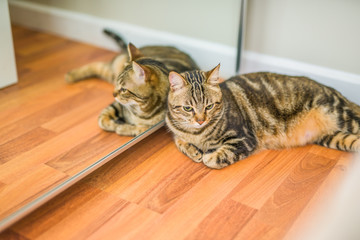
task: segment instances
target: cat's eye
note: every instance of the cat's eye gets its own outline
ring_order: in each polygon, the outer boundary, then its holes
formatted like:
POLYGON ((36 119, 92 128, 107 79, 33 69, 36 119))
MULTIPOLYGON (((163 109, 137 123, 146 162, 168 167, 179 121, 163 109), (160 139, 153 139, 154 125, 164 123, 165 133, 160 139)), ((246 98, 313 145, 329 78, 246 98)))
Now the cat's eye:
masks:
POLYGON ((183 109, 187 112, 189 112, 193 110, 193 108, 189 106, 183 106, 183 109))
POLYGON ((211 104, 207 106, 206 109, 207 110, 211 110, 214 106, 214 104, 211 104))
POLYGON ((124 93, 128 90, 127 89, 123 88, 120 88, 120 93, 124 93))

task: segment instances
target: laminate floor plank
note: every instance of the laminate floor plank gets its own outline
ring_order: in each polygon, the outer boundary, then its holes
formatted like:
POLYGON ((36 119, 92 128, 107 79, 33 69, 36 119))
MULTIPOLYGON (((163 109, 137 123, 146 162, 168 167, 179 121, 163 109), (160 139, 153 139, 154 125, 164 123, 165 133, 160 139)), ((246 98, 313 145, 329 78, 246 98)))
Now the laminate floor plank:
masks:
POLYGON ((331 194, 331 185, 340 182, 351 162, 351 154, 336 151, 337 155, 334 159, 322 155, 322 147, 314 145, 282 151, 264 151, 223 170, 211 170, 200 164, 193 162, 177 150, 171 135, 163 128, 158 131, 114 159, 39 209, 10 228, 12 232, 31 239, 51 238, 60 234, 63 239, 216 239, 283 239, 299 218, 307 219, 303 211, 313 211, 317 208, 312 202, 314 198, 319 198, 322 193, 331 194), (256 190, 263 193, 266 200, 261 200, 252 207, 248 205, 250 199, 256 197, 239 198, 235 197, 244 187, 244 182, 247 187, 248 195, 261 196, 256 190), (71 210, 58 206, 62 203, 70 206, 86 199, 90 202, 79 210, 71 210), (105 200, 92 202, 92 198, 100 193, 111 198, 113 202, 109 203, 105 200), (267 188, 261 186, 262 178, 268 179, 267 188), (277 163, 284 166, 283 170, 278 169, 277 163), (92 197, 88 191, 95 191, 92 197), (45 226, 41 223, 50 222, 45 226), (285 163, 294 160, 295 163, 285 163), (299 156, 295 161, 294 156, 299 156), (32 221, 31 227, 27 226, 32 221), (61 229, 66 229, 63 234, 61 229))

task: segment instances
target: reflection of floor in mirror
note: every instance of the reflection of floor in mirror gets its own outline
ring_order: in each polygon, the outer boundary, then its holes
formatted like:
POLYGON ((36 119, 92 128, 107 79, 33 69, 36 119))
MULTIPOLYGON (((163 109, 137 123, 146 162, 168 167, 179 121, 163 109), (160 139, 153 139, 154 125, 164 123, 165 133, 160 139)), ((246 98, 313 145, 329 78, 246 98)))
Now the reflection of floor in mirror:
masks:
POLYGON ((171 134, 162 128, 102 167, 4 232, 0 237, 24 237, 30 239, 157 239, 277 239, 281 239, 288 234, 293 233, 298 226, 314 214, 317 205, 324 203, 335 190, 350 166, 352 156, 351 154, 314 145, 281 151, 264 151, 222 170, 212 170, 199 163, 194 163, 178 151, 172 141, 171 134))
POLYGON ((115 53, 55 36, 16 26, 12 28, 16 57, 19 83, 0 90, 0 221, 4 217, 48 190, 56 184, 73 175, 129 140, 130 138, 121 138, 115 134, 102 131, 97 125, 97 118, 100 111, 113 101, 113 85, 99 80, 85 81, 70 85, 64 82, 64 74, 71 69, 93 61, 108 60, 114 57, 115 53))

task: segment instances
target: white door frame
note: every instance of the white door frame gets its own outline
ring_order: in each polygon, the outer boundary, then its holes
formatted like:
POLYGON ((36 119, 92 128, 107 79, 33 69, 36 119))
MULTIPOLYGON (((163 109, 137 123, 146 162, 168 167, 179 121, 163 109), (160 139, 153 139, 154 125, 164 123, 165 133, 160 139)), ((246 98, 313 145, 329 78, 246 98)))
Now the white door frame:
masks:
POLYGON ((8 0, 0 0, 0 33, 1 31, 0 38, 0 88, 8 86, 17 82, 17 75, 15 58, 12 37, 11 26, 8 5, 8 0))

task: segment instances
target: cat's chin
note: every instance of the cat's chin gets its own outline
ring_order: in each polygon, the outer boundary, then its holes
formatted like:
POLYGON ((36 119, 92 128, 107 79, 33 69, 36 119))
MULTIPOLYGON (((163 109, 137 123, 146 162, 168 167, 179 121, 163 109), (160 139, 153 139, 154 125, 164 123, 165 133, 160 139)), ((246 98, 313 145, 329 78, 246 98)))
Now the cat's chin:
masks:
POLYGON ((191 127, 198 129, 202 128, 208 124, 206 123, 201 124, 201 125, 197 123, 194 123, 190 125, 193 126, 191 127))
POLYGON ((122 101, 120 101, 116 96, 115 101, 121 104, 123 104, 122 101))
POLYGON ((137 105, 136 102, 132 100, 128 101, 122 101, 117 98, 115 98, 115 101, 119 103, 124 106, 128 107, 132 105, 137 105))

